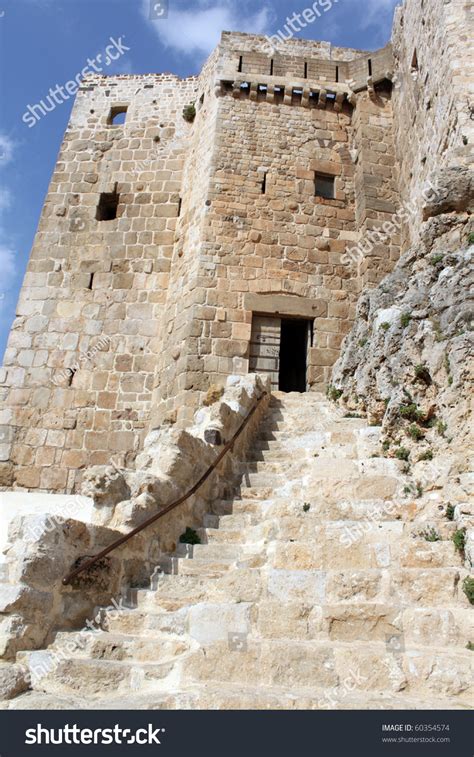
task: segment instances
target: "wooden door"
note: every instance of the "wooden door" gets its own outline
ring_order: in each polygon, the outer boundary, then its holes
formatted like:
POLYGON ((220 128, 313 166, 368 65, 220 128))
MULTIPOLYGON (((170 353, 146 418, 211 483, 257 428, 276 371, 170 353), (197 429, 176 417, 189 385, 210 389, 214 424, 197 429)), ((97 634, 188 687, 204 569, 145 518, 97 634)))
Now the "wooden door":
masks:
POLYGON ((252 330, 250 346, 250 359, 249 366, 250 372, 270 374, 271 380, 272 390, 275 391, 279 389, 280 352, 281 332, 281 319, 277 317, 259 316, 254 316, 252 324, 252 330))

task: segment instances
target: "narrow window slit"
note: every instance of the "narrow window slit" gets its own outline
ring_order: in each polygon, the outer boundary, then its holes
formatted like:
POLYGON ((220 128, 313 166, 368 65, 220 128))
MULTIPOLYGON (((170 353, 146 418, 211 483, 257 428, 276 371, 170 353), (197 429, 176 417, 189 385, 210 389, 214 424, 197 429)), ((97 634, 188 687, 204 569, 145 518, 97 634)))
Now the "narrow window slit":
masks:
POLYGON ((271 59, 270 64, 270 75, 273 75, 274 69, 274 61, 275 60, 271 59))
POLYGON ((307 79, 308 77, 308 64, 306 61, 304 64, 304 78, 307 79))
POLYGON ((178 202, 178 207, 177 214, 178 218, 181 214, 182 204, 182 199, 183 198, 179 197, 178 202))
POLYGON ((339 81, 339 66, 336 66, 335 80, 337 84, 339 81))
POLYGON ((238 72, 242 72, 243 66, 243 57, 242 55, 239 57, 238 72))
POLYGON ((262 194, 266 194, 266 188, 267 174, 266 171, 263 175, 263 179, 262 181, 261 188, 262 194))
POLYGON ((94 277, 94 273, 92 273, 91 272, 89 281, 87 289, 92 290, 93 286, 94 277))
POLYGON ((372 76, 373 70, 372 63, 372 59, 368 59, 368 70, 369 76, 372 76))

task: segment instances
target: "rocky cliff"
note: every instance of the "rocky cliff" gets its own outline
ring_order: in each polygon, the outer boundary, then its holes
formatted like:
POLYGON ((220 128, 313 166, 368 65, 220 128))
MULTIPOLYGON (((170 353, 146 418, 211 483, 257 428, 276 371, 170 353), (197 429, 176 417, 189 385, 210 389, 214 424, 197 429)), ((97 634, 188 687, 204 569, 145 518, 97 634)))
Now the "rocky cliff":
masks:
POLYGON ((411 467, 415 478, 421 479, 425 489, 449 482, 451 488, 461 482, 464 488, 455 499, 463 501, 468 477, 468 450, 472 443, 469 418, 472 395, 473 362, 472 299, 474 237, 471 216, 474 180, 468 169, 452 168, 439 173, 435 198, 424 205, 422 238, 418 245, 406 252, 394 269, 376 288, 364 292, 359 301, 355 325, 343 344, 341 356, 334 369, 330 395, 348 411, 367 413, 370 423, 383 425, 383 454, 406 461, 407 470, 411 467))

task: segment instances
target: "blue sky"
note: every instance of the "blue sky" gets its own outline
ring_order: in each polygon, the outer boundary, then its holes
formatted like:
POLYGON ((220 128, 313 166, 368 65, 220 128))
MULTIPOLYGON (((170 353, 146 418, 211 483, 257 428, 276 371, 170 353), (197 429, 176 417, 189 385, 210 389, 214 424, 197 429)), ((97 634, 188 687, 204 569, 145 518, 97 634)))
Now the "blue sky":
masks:
MULTIPOLYGON (((4 350, 42 205, 71 109, 72 99, 60 104, 31 128, 21 119, 28 105, 36 104, 48 94, 49 89, 75 78, 91 58, 104 51, 112 37, 131 49, 103 71, 109 73, 171 72, 184 76, 196 73, 217 42, 222 30, 248 31, 263 34, 272 34, 285 25, 287 17, 311 7, 313 0, 193 0, 169 0, 168 17, 150 21, 150 0, 0 0, 0 356, 4 350)), ((376 49, 389 41, 394 8, 399 0, 332 0, 333 5, 312 24, 295 36, 331 41, 335 44, 364 49, 376 49)), ((319 0, 320 5, 327 8, 331 0, 319 0)))

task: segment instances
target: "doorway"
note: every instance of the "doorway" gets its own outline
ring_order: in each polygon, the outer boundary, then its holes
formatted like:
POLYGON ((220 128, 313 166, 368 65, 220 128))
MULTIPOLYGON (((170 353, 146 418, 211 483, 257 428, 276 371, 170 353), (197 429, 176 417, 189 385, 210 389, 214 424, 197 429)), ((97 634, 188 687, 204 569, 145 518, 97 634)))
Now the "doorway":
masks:
POLYGON ((308 321, 296 319, 282 319, 281 324, 280 351, 279 380, 279 390, 285 392, 305 392, 307 385, 307 359, 308 337, 308 321))
POLYGON ((312 343, 313 320, 297 318, 282 318, 275 316, 254 316, 252 324, 252 334, 250 346, 250 357, 249 368, 251 372, 268 373, 271 379, 272 390, 279 390, 285 392, 305 392, 307 388, 307 364, 308 350, 312 343))

